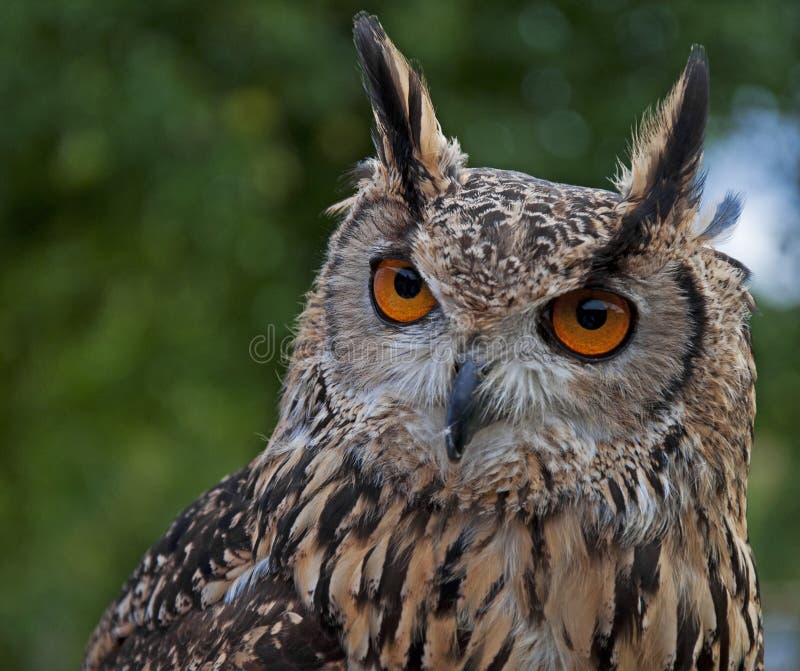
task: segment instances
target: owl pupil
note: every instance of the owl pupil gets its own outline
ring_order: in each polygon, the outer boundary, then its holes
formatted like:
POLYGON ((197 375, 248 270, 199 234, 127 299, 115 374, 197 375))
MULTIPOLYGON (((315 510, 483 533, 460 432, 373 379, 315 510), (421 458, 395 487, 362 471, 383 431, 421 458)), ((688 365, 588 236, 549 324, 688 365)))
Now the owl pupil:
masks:
POLYGON ((416 270, 412 268, 399 268, 395 274, 394 285, 396 293, 403 299, 411 299, 417 296, 422 289, 422 279, 416 270))
POLYGON ((604 301, 596 299, 587 299, 579 304, 576 313, 576 318, 581 327, 588 330, 597 330, 605 324, 607 317, 607 307, 604 301))

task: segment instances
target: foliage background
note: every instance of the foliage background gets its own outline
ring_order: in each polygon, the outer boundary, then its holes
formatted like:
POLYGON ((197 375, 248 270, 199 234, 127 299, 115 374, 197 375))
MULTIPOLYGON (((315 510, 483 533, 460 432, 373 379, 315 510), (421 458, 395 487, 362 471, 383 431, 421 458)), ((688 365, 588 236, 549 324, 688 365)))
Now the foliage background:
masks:
MULTIPOLYGON (((274 421, 281 366, 277 360, 260 366, 249 357, 249 341, 275 324, 277 338, 287 335, 322 256, 333 223, 319 213, 343 194, 338 175, 370 152, 368 107, 360 87, 350 35, 351 16, 360 6, 343 2, 274 3, 267 0, 106 0, 6 0, 0 6, 0 510, 2 595, 0 599, 0 667, 7 669, 75 669, 90 630, 140 556, 186 503, 258 452, 274 421)), ((604 187, 639 112, 663 95, 680 72, 691 42, 705 43, 713 65, 712 140, 725 132, 738 105, 766 103, 789 115, 800 113, 800 6, 793 2, 686 1, 633 3, 622 0, 499 3, 411 0, 370 4, 401 48, 423 63, 445 131, 460 138, 473 163, 513 168, 560 181, 604 187)), ((753 324, 759 369, 759 412, 751 491, 752 539, 761 570, 769 625, 795 638, 800 571, 800 442, 796 428, 800 382, 800 310, 763 297, 753 324)))

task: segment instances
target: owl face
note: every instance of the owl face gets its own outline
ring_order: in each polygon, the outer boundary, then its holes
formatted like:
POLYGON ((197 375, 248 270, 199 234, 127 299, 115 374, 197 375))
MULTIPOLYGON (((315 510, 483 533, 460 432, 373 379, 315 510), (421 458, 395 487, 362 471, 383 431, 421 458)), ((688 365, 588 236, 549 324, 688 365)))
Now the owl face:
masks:
POLYGON ((619 441, 701 414, 707 400, 696 395, 701 372, 712 367, 717 371, 721 403, 746 393, 741 374, 750 300, 745 288, 746 270, 706 245, 709 239, 735 222, 740 205, 731 196, 702 231, 697 231, 698 179, 708 92, 707 68, 703 52, 695 48, 681 78, 657 114, 642 125, 630 166, 619 179, 619 193, 550 183, 517 172, 468 167, 456 141, 444 139, 423 83, 373 19, 356 26, 356 43, 375 117, 377 158, 359 166, 357 194, 336 208, 347 215, 333 238, 319 283, 323 313, 325 367, 339 394, 359 401, 366 415, 392 408, 416 442, 438 458, 472 463, 564 436, 591 452, 599 443, 619 441))

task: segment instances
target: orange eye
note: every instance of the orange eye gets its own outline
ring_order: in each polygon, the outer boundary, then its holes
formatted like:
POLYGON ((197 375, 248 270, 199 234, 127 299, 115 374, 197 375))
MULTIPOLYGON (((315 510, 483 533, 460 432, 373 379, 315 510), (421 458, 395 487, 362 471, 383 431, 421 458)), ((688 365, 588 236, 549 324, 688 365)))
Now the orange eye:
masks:
POLYGON ((411 263, 397 259, 387 258, 379 261, 373 270, 372 285, 373 302, 380 316, 390 322, 406 324, 419 320, 431 311, 436 304, 435 299, 419 273, 411 263))
POLYGON ((581 289, 562 295, 553 301, 551 311, 551 320, 553 333, 559 342, 570 351, 579 355, 590 358, 601 358, 614 352, 626 341, 630 333, 633 321, 631 304, 624 298, 611 292, 597 289, 581 289))

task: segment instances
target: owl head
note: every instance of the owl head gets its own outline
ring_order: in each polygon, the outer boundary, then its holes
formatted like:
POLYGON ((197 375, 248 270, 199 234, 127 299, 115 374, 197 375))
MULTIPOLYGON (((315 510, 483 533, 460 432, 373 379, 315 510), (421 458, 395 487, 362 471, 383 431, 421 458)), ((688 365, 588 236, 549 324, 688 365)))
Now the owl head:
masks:
MULTIPOLYGON (((663 103, 643 121, 634 137, 629 167, 620 169, 615 191, 557 184, 510 170, 468 167, 459 143, 443 133, 424 81, 389 40, 377 19, 363 14, 355 19, 355 42, 373 115, 376 156, 356 167, 354 195, 330 209, 341 218, 303 320, 292 375, 298 378, 317 361, 333 413, 362 427, 373 458, 399 470, 429 465, 466 479, 513 471, 524 473, 533 459, 554 474, 569 468, 587 477, 604 463, 682 458, 712 483, 730 476, 747 458, 753 410, 748 320, 752 305, 745 267, 709 246, 712 240, 735 223, 741 207, 738 198, 730 194, 704 223, 697 222, 702 183, 701 160, 709 97, 708 65, 702 47, 693 47, 684 71, 663 103)), ((290 387, 284 401, 285 413, 299 404, 290 387)))

